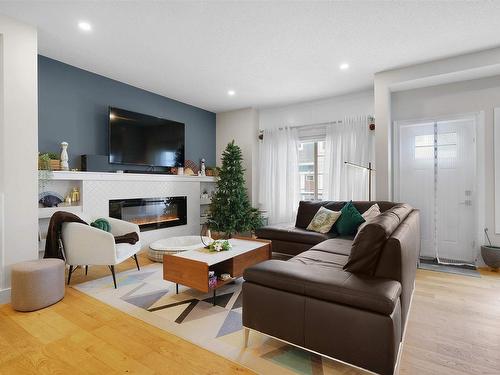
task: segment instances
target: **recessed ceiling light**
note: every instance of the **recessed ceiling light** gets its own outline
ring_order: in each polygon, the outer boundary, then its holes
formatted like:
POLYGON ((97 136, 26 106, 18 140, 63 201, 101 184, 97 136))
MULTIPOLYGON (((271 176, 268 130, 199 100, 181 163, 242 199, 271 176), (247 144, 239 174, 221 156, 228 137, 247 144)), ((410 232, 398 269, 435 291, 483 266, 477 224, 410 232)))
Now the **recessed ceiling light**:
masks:
POLYGON ((234 96, 235 95, 235 91, 233 90, 228 90, 227 94, 230 96, 234 96))
POLYGON ((343 63, 338 67, 342 70, 346 70, 349 69, 349 64, 347 63, 343 63))
POLYGON ((80 21, 78 24, 78 26, 81 30, 86 31, 86 32, 91 31, 92 27, 90 23, 84 21, 80 21))

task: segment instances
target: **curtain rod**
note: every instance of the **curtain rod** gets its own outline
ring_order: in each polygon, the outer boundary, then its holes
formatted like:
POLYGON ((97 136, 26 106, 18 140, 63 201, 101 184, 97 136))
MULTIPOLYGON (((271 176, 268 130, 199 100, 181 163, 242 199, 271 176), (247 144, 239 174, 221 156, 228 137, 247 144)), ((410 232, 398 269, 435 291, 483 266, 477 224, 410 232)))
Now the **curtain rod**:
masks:
MULTIPOLYGON (((343 123, 343 120, 335 120, 333 121, 332 121, 320 123, 309 124, 297 125, 287 126, 290 128, 300 128, 307 127, 312 128, 339 124, 343 123)), ((374 124, 375 118, 372 116, 367 116, 370 122, 369 126, 368 124, 370 130, 375 130, 375 122, 374 124)), ((263 139, 263 135, 264 131, 263 130, 259 130, 258 140, 262 140, 263 139)), ((280 127, 277 129, 281 130, 285 128, 286 127, 280 127)))

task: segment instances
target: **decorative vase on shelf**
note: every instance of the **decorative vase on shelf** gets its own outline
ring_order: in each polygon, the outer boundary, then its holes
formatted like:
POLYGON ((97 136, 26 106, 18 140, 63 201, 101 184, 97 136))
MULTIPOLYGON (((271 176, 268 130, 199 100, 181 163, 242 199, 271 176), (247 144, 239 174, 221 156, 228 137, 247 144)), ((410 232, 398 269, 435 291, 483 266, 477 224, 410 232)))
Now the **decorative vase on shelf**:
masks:
POLYGON ((61 145, 61 158, 60 156, 61 164, 61 170, 66 171, 70 170, 69 169, 69 165, 68 160, 69 159, 67 151, 68 145, 68 143, 66 142, 62 142, 61 145))
POLYGON ((202 157, 201 162, 200 175, 202 176, 206 176, 206 172, 205 159, 203 158, 202 157))
POLYGON ((80 193, 78 188, 76 187, 74 187, 71 192, 71 198, 72 202, 79 202, 80 200, 80 193))

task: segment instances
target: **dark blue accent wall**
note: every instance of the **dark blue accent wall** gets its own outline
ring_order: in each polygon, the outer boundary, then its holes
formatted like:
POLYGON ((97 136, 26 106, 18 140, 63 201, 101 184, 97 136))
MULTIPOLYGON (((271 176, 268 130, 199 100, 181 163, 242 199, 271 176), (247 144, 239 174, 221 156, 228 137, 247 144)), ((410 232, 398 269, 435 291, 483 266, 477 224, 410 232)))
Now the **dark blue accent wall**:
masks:
MULTIPOLYGON (((40 55, 38 56, 39 146, 39 152, 60 152, 60 142, 65 141, 69 142, 70 168, 80 168, 80 154, 108 155, 108 107, 111 106, 185 123, 186 127, 186 158, 198 162, 203 156, 207 161, 207 165, 215 165, 216 143, 216 118, 214 113, 174 100, 86 71, 40 55)), ((136 168, 117 165, 110 166, 110 170, 136 168)))

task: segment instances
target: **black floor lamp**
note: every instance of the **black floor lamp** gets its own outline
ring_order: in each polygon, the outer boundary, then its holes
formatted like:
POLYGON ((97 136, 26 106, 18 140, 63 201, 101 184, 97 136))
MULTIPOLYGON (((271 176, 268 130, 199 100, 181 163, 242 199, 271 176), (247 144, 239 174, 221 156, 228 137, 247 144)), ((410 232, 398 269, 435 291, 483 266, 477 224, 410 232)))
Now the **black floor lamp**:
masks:
POLYGON ((371 201, 372 189, 372 173, 376 170, 372 168, 372 163, 370 162, 369 161, 368 166, 369 167, 346 161, 344 163, 347 165, 365 170, 368 170, 368 175, 369 173, 368 180, 368 200, 371 201))

